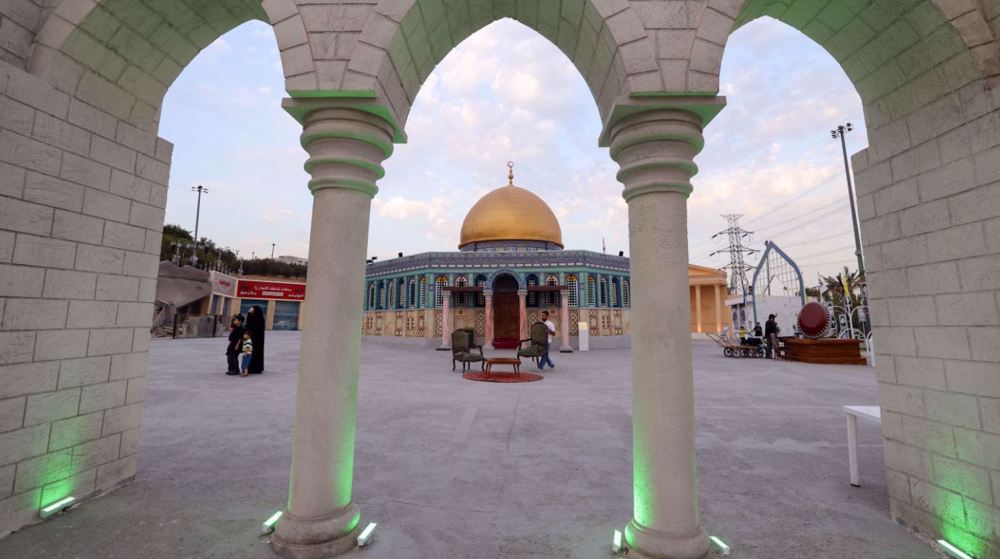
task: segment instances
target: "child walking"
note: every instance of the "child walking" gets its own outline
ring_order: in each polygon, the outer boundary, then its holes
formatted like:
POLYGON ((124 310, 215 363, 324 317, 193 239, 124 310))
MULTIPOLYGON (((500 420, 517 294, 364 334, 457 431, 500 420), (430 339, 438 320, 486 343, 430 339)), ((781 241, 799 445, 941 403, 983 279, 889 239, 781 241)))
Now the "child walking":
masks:
POLYGON ((253 347, 252 339, 249 333, 245 333, 243 337, 242 356, 241 368, 242 370, 240 376, 244 377, 248 376, 249 372, 248 370, 251 362, 253 347))

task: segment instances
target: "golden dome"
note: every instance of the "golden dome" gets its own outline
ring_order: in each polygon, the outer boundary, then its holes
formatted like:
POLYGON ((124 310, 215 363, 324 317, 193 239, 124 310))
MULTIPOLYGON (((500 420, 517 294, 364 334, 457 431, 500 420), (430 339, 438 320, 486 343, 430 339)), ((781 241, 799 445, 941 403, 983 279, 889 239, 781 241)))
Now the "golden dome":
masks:
POLYGON ((563 248, 561 228, 555 215, 546 203, 538 196, 526 189, 513 185, 513 178, 510 174, 510 183, 490 192, 477 201, 467 214, 462 225, 459 248, 471 243, 490 241, 540 241, 553 243, 563 248))

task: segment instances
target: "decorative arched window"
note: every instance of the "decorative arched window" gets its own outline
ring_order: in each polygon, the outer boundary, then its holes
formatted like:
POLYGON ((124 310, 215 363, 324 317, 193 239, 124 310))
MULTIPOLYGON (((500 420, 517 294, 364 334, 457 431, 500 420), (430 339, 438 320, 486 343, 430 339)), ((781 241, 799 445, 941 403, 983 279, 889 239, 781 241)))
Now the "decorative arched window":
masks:
MULTIPOLYGON (((464 307, 468 306, 468 293, 464 292, 457 292, 456 295, 455 307, 464 307)), ((456 277, 455 286, 458 287, 467 287, 468 283, 467 277, 463 275, 456 277)))
POLYGON ((419 281, 419 285, 418 298, 417 304, 419 308, 425 308, 425 301, 427 285, 427 280, 426 276, 421 276, 419 281))
POLYGON ((377 308, 381 309, 385 309, 386 299, 386 289, 384 281, 380 281, 378 289, 379 294, 378 295, 378 306, 377 308))
MULTIPOLYGON (((475 279, 475 286, 485 288, 487 280, 486 275, 477 275, 475 279)), ((476 296, 476 306, 481 307, 485 307, 485 296, 483 292, 479 292, 476 296)))
POLYGON ((408 284, 407 301, 407 308, 414 308, 416 305, 417 292, 416 291, 416 280, 411 277, 408 284))
POLYGON ((395 279, 390 282, 388 289, 388 309, 396 309, 397 282, 395 279))
POLYGON ((579 301, 578 286, 578 280, 577 276, 573 274, 566 275, 566 284, 568 288, 567 294, 568 296, 568 304, 571 306, 578 306, 579 301))
POLYGON ((630 307, 631 303, 630 294, 630 285, 628 279, 623 279, 622 284, 622 295, 623 303, 625 307, 630 307))
POLYGON ((375 309, 377 301, 376 298, 376 291, 375 282, 369 283, 368 296, 368 304, 367 309, 375 309))
MULTIPOLYGON (((534 307, 538 305, 538 301, 537 292, 533 292, 529 290, 526 296, 526 306, 530 307, 534 307)), ((526 278, 526 284, 529 288, 538 285, 538 279, 537 275, 533 274, 529 274, 526 278)))
MULTIPOLYGON (((547 306, 551 307, 555 307, 559 305, 558 297, 560 293, 557 291, 551 291, 546 294, 547 306)), ((554 274, 549 274, 546 278, 546 285, 552 287, 558 286, 558 277, 554 274)))
POLYGON ((434 302, 436 307, 443 307, 445 292, 443 288, 447 286, 448 283, 447 276, 441 275, 436 278, 435 283, 434 302))
POLYGON ((618 277, 612 278, 610 293, 610 307, 618 307, 620 299, 618 294, 620 286, 619 279, 618 277))
POLYGON ((604 275, 599 278, 599 306, 604 307, 608 306, 608 290, 607 279, 604 275))
POLYGON ((592 307, 596 307, 596 281, 594 275, 588 275, 587 282, 587 298, 588 306, 592 307))

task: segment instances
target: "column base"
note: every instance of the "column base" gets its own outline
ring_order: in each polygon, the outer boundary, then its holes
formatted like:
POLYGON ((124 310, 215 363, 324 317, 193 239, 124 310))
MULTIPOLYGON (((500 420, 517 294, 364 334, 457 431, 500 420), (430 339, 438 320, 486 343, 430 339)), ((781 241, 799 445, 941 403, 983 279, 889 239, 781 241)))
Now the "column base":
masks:
POLYGON ((450 351, 451 349, 450 347, 446 346, 441 346, 436 348, 437 351, 450 351))
POLYGON ((558 351, 561 353, 573 353, 573 349, 571 348, 562 348, 558 351))
POLYGON ((281 518, 270 545, 276 554, 287 559, 322 559, 346 553, 356 547, 358 534, 362 531, 359 508, 353 503, 344 509, 331 516, 318 518, 301 518, 287 512, 281 518))
POLYGON ((674 535, 641 526, 633 518, 625 528, 625 540, 628 547, 628 554, 629 558, 652 559, 706 559, 713 556, 707 534, 699 527, 695 533, 686 535, 674 535))

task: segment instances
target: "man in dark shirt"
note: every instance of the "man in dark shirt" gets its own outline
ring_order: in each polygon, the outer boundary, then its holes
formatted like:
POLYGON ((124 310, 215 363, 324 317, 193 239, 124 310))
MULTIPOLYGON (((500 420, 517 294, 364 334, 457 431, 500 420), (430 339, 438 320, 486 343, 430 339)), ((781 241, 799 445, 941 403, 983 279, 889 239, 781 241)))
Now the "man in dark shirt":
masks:
POLYGON ((775 314, 770 314, 765 325, 764 333, 766 346, 766 353, 768 358, 772 357, 772 350, 774 353, 774 358, 781 357, 778 355, 777 336, 781 329, 777 326, 775 314))
POLYGON ((242 341, 245 330, 243 323, 243 316, 237 315, 231 320, 231 326, 226 353, 228 366, 227 375, 236 375, 240 374, 240 367, 238 358, 242 348, 242 341))

